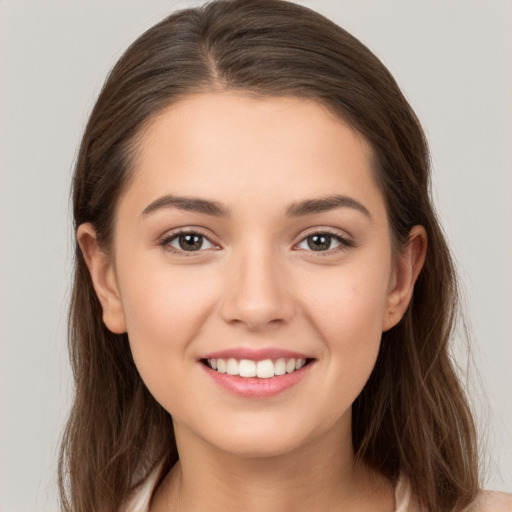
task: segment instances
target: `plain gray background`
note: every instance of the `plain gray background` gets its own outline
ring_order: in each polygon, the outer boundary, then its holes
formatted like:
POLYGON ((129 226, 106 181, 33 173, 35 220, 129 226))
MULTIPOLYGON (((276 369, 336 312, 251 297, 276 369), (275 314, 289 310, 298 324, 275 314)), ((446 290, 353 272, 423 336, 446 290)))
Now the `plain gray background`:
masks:
MULTIPOLYGON (((0 0, 0 445, 0 512, 38 512, 58 510, 55 470, 58 441, 67 412, 72 388, 66 348, 66 319, 73 248, 68 199, 72 165, 85 121, 107 72, 129 43, 139 34, 175 8, 198 4, 194 2, 79 0, 47 1, 0 0)), ((327 15, 366 43, 392 71, 422 122, 431 145, 436 203, 464 282, 468 316, 474 331, 473 355, 483 383, 483 392, 474 373, 471 390, 487 451, 486 487, 512 492, 512 335, 512 70, 512 2, 505 0, 400 0, 312 0, 304 3, 327 15)), ((457 349, 455 354, 463 368, 466 363, 464 352, 457 349)))

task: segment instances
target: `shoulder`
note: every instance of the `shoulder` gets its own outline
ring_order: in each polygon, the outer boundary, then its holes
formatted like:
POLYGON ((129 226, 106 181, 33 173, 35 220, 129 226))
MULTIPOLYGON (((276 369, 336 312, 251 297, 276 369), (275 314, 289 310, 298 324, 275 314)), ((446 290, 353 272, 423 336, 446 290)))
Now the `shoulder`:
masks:
POLYGON ((122 506, 121 510, 124 512, 148 512, 150 507, 150 503, 154 490, 162 469, 162 466, 157 466, 153 471, 141 485, 135 489, 122 506))
POLYGON ((512 495, 503 492, 485 491, 481 491, 474 502, 467 510, 467 512, 512 512, 512 495))

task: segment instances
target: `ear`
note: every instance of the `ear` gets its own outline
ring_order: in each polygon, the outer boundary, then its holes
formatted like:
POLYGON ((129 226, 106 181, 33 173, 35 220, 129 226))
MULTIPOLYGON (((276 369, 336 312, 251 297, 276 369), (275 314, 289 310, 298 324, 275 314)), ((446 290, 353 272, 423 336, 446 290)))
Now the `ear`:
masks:
POLYGON ((79 226, 77 230, 77 240, 80 247, 89 271, 94 288, 103 310, 103 320, 108 329, 113 333, 120 334, 126 332, 126 325, 124 312, 117 284, 115 270, 111 258, 98 246, 97 237, 94 227, 90 223, 86 223, 79 226))
POLYGON ((395 326, 402 318, 411 300, 415 283, 421 271, 425 261, 427 246, 427 235, 424 227, 419 225, 413 227, 410 232, 408 242, 398 257, 395 268, 394 275, 387 298, 386 312, 384 312, 382 330, 383 332, 388 330, 395 326))

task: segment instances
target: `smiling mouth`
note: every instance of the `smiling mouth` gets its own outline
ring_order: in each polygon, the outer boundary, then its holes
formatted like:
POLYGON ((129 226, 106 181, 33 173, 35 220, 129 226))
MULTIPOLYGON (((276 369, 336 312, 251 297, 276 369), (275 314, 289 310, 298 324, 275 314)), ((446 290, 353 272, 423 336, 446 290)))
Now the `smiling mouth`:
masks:
POLYGON ((248 359, 243 359, 239 360, 232 358, 213 358, 202 360, 203 364, 216 372, 244 378, 253 378, 268 379, 276 376, 280 376, 293 373, 299 370, 313 361, 313 359, 299 358, 289 358, 267 359, 256 361, 248 359))

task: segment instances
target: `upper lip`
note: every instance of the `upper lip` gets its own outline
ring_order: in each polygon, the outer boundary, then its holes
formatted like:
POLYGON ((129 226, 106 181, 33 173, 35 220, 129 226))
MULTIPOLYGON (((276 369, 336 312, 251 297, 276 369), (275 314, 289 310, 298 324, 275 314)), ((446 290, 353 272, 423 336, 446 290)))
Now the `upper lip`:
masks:
POLYGON ((238 347, 207 353, 199 359, 227 359, 232 358, 238 360, 247 359, 257 361, 268 359, 278 359, 282 358, 287 359, 310 359, 311 357, 303 353, 286 349, 274 347, 260 348, 238 347))

